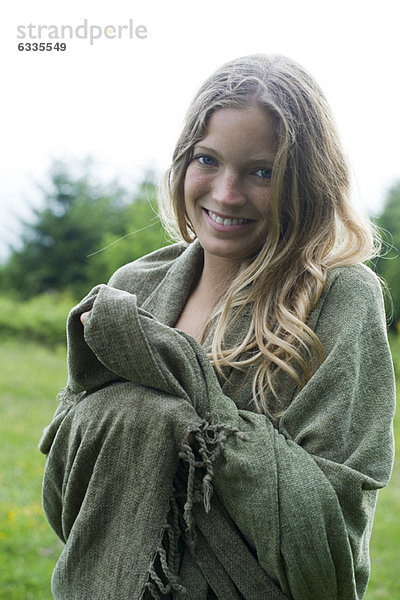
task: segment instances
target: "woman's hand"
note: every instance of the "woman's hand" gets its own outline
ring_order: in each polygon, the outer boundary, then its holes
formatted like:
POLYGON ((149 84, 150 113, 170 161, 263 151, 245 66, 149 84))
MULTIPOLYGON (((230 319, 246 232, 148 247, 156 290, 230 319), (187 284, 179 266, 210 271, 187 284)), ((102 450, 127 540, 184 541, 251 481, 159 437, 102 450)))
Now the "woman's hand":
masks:
POLYGON ((83 326, 85 325, 85 322, 90 313, 90 311, 89 311, 82 313, 80 316, 80 320, 83 326))

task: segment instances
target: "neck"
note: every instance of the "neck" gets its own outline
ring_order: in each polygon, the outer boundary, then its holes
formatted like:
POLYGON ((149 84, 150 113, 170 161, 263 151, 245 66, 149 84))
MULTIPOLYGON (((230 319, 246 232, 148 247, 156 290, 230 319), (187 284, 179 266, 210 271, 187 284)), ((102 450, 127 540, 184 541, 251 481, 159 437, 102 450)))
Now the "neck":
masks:
POLYGON ((215 299, 219 298, 227 289, 235 277, 240 267, 240 262, 222 258, 211 255, 205 251, 204 256, 204 265, 198 284, 199 290, 206 291, 209 296, 215 299))

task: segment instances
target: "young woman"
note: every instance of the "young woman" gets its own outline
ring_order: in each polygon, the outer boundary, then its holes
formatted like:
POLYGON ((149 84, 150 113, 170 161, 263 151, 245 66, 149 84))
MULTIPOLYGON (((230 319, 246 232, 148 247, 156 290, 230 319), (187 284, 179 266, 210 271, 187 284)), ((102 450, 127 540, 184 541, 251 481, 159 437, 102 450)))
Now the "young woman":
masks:
POLYGON ((362 263, 374 253, 371 226, 350 208, 348 170, 327 103, 317 84, 303 68, 283 56, 252 55, 229 62, 207 79, 193 100, 166 176, 161 208, 166 225, 174 224, 181 241, 121 268, 107 285, 98 286, 71 312, 68 322, 69 377, 53 421, 44 432, 40 447, 48 455, 43 488, 43 504, 50 523, 65 544, 51 581, 55 599, 189 598, 193 600, 232 599, 357 600, 364 596, 369 574, 368 547, 378 489, 388 483, 393 457, 394 381, 380 287, 375 275, 362 263))

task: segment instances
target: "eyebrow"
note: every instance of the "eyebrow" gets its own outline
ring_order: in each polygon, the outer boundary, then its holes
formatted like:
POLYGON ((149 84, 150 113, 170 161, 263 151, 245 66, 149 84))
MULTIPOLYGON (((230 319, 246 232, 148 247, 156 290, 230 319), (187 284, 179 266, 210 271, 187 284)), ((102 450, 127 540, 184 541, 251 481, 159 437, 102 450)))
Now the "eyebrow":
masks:
MULTIPOLYGON (((248 163, 266 164, 269 166, 273 165, 275 159, 275 155, 271 155, 267 155, 259 156, 254 156, 249 158, 248 163)), ((217 158, 222 158, 218 151, 213 148, 200 144, 196 144, 193 148, 193 152, 206 152, 212 154, 217 158)))

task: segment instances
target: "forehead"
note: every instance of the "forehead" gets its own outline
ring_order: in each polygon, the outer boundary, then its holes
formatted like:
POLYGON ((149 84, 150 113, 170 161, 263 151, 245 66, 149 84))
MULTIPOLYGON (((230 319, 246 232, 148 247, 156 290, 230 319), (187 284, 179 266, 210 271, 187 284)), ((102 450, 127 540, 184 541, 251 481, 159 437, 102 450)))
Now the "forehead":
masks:
POLYGON ((274 123, 272 116, 263 108, 256 104, 249 107, 243 108, 223 108, 216 111, 211 117, 208 124, 205 135, 198 143, 199 146, 206 145, 217 150, 240 150, 241 153, 245 153, 253 155, 258 154, 268 157, 273 157, 276 152, 276 137, 274 123))

